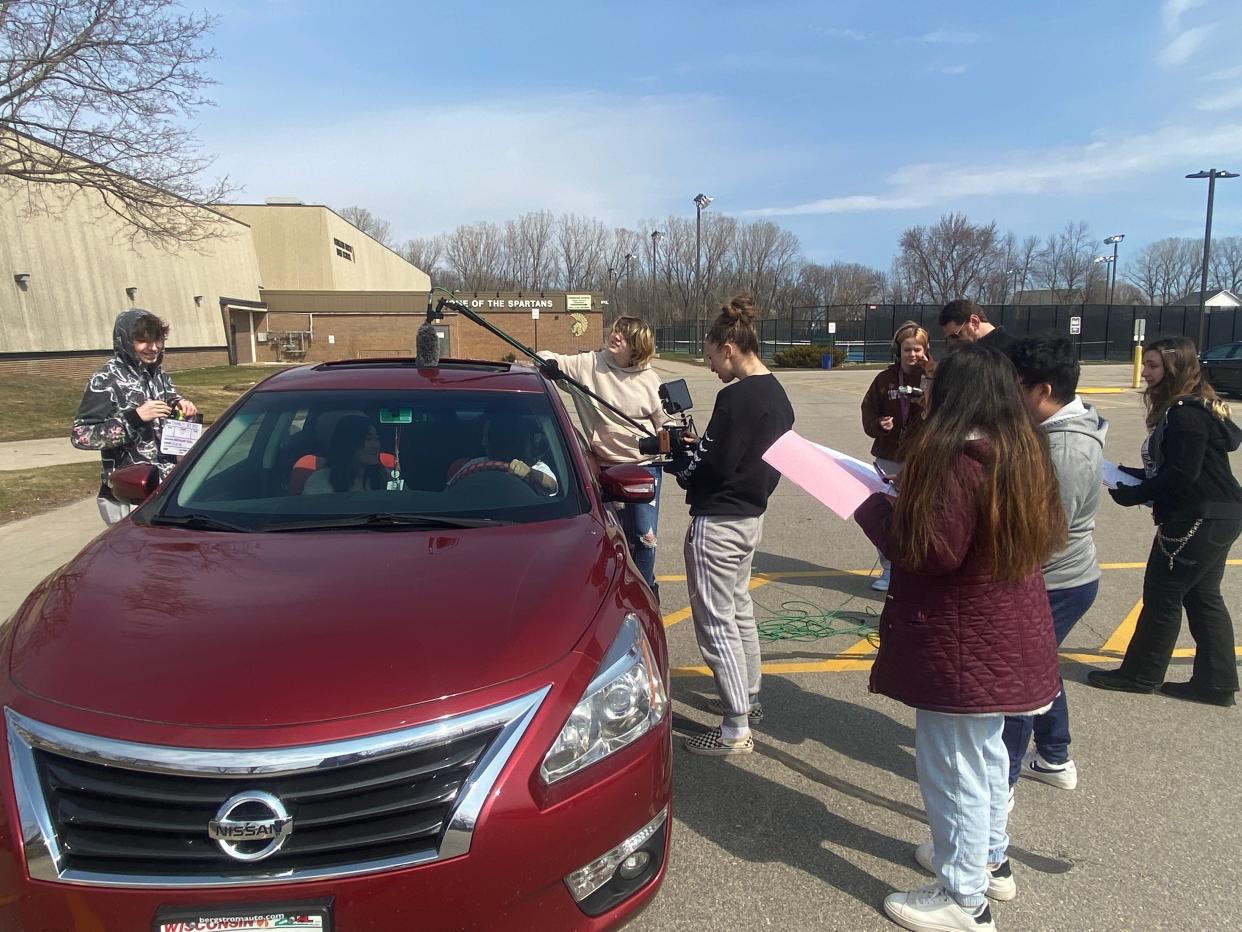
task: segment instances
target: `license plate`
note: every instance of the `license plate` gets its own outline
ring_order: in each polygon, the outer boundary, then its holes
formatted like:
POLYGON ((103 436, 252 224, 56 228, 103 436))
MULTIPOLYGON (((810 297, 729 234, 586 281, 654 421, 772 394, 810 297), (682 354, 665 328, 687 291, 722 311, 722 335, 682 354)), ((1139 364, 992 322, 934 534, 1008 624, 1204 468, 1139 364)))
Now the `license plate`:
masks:
POLYGON ((272 932, 277 929, 292 932, 332 932, 330 907, 321 902, 312 906, 297 905, 289 906, 262 905, 196 909, 161 909, 155 917, 154 932, 272 932))

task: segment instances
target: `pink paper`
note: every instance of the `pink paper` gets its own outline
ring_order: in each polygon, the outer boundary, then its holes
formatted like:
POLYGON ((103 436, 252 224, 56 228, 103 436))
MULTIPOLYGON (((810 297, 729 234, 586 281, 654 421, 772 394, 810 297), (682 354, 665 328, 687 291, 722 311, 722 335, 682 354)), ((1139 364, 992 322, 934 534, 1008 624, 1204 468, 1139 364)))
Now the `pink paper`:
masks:
POLYGON ((817 499, 840 517, 848 520, 862 503, 874 492, 885 490, 886 484, 876 474, 874 483, 865 482, 841 465, 831 452, 807 440, 791 429, 775 441, 763 456, 764 460, 775 468, 784 476, 817 499))

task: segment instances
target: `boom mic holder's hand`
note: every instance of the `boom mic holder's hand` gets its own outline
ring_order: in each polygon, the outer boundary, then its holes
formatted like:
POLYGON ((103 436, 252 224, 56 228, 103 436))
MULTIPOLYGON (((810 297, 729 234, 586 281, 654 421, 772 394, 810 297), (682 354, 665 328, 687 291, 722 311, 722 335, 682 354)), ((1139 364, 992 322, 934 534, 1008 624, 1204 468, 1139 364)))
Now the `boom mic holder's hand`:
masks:
POLYGON ((566 382, 633 428, 648 437, 655 437, 651 430, 621 411, 577 380, 560 370, 555 360, 542 359, 537 353, 495 326, 472 309, 457 301, 440 297, 432 309, 429 295, 428 320, 443 319, 443 309, 447 308, 464 316, 528 357, 546 378, 555 382, 566 382))

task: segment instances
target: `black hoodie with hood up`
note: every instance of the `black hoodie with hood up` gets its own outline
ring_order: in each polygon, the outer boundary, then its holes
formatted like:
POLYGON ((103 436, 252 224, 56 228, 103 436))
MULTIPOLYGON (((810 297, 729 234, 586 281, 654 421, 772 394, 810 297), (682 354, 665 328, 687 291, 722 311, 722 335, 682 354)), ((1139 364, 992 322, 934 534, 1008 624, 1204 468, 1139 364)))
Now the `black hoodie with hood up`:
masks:
POLYGON ((80 450, 101 450, 101 497, 113 499, 107 480, 111 472, 121 467, 139 463, 149 463, 157 466, 164 478, 176 464, 176 458, 159 453, 162 419, 145 422, 137 415, 137 408, 149 399, 171 402, 178 396, 172 382, 162 369, 163 351, 152 366, 144 365, 133 350, 133 330, 138 320, 151 312, 133 307, 120 313, 115 322, 113 336, 114 356, 90 377, 75 416, 71 436, 72 445, 80 450))

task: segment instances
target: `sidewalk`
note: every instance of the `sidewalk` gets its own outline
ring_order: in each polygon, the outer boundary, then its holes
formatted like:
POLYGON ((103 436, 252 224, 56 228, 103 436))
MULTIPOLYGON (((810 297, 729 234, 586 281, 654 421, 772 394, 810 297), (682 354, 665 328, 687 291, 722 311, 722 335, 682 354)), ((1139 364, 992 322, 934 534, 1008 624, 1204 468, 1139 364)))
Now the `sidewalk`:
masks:
POLYGON ((6 618, 14 612, 29 593, 45 576, 69 560, 90 540, 105 528, 93 496, 49 512, 0 526, 0 564, 6 568, 0 576, 0 618, 6 618))
POLYGON ((94 462, 99 464, 100 452, 91 450, 86 451, 74 449, 67 436, 44 439, 0 443, 0 471, 9 471, 78 463, 94 462))

